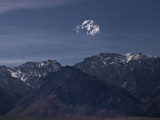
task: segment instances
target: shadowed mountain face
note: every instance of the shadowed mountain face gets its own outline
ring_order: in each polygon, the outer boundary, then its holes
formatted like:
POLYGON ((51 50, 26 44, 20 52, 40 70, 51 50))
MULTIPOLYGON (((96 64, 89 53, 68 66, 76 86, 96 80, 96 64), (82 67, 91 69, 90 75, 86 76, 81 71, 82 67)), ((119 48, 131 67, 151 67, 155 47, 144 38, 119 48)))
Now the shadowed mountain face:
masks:
POLYGON ((75 65, 75 67, 80 69, 85 72, 91 75, 99 77, 99 78, 107 83, 109 83, 118 87, 126 89, 132 95, 145 102, 147 102, 150 97, 157 89, 160 85, 160 59, 156 58, 140 53, 129 55, 131 54, 126 55, 122 55, 110 53, 105 53, 94 56, 87 58, 82 62, 79 63, 75 65))
POLYGON ((32 88, 20 80, 11 76, 10 72, 10 68, 4 66, 0 66, 0 115, 5 115, 8 111, 12 109, 17 102, 23 97, 29 94, 32 90, 32 88))
POLYGON ((155 92, 157 93, 154 93, 151 97, 151 98, 148 103, 145 107, 144 112, 145 110, 146 116, 153 117, 160 117, 160 86, 159 89, 155 92))
POLYGON ((4 115, 10 110, 13 108, 15 102, 13 98, 12 97, 7 94, 9 93, 7 93, 2 89, 0 87, 0 116, 4 115))
POLYGON ((52 73, 40 80, 40 82, 38 90, 32 94, 26 97, 22 100, 16 106, 9 114, 9 116, 15 115, 19 115, 33 117, 53 117, 67 115, 72 115, 95 116, 134 116, 141 115, 142 111, 138 106, 138 101, 132 97, 122 89, 112 86, 100 81, 97 77, 92 77, 81 71, 77 69, 70 67, 62 67, 58 72, 52 73))
POLYGON ((5 93, 10 97, 12 101, 2 100, 4 99, 0 98, 1 99, 0 103, 2 106, 1 108, 0 106, 1 111, 0 114, 2 113, 4 114, 8 112, 7 110, 10 110, 13 106, 15 104, 22 98, 32 92, 34 87, 37 87, 37 85, 39 78, 48 75, 49 72, 53 72, 58 70, 61 66, 59 63, 53 60, 47 60, 49 61, 39 62, 29 62, 14 68, 14 69, 9 68, 4 66, 0 66, 0 88, 2 88, 5 93), (11 106, 10 103, 10 102, 13 104, 11 106), (9 104, 10 106, 9 108, 9 104), (6 105, 6 109, 5 107, 6 105))

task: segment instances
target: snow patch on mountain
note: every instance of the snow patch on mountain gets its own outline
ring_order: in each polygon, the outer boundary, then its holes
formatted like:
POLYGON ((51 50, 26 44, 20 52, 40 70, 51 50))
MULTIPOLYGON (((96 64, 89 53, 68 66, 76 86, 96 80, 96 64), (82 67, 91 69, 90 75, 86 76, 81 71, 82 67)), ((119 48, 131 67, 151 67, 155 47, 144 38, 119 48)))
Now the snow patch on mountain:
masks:
POLYGON ((126 58, 126 62, 129 63, 131 61, 135 60, 139 60, 149 58, 154 58, 152 56, 143 54, 141 53, 129 54, 131 53, 127 53, 125 54, 126 58))
POLYGON ((17 78, 18 78, 17 73, 18 72, 14 72, 10 70, 11 76, 17 78))
POLYGON ((24 74, 19 70, 15 71, 11 70, 9 70, 11 74, 12 77, 17 78, 18 78, 24 82, 31 76, 26 77, 25 74, 24 74))
POLYGON ((49 72, 53 72, 58 71, 61 66, 57 61, 53 60, 47 60, 49 61, 37 62, 28 62, 12 69, 10 70, 9 70, 12 77, 17 78, 18 78, 22 81, 29 84, 30 85, 33 86, 32 83, 37 84, 34 82, 37 82, 40 77, 46 77, 44 76, 48 75, 49 72), (29 79, 29 83, 28 82, 29 79))
POLYGON ((40 63, 40 67, 43 67, 45 65, 42 61, 42 63, 40 63))

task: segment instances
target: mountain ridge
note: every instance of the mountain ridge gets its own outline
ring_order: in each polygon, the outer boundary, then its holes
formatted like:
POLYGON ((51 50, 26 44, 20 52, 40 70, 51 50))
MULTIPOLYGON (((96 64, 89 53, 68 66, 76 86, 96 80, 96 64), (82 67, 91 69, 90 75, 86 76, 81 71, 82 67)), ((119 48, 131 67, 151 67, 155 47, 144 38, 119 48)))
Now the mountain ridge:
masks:
POLYGON ((17 78, 21 80, 27 84, 33 87, 33 88, 37 86, 38 79, 41 77, 45 77, 49 72, 54 72, 58 70, 61 66, 62 65, 55 60, 47 60, 49 61, 35 62, 27 62, 17 67, 14 67, 14 68, 10 70, 10 72, 12 76, 13 77, 17 78))
MULTIPOLYGON (((2 88, 12 99, 17 100, 14 105, 18 102, 18 105, 22 105, 23 109, 26 109, 26 113, 24 110, 21 114, 24 115, 25 113, 30 116, 35 115, 32 113, 38 113, 43 117, 51 114, 42 110, 38 109, 32 109, 35 105, 39 108, 45 109, 46 111, 51 110, 50 112, 57 116, 58 114, 55 109, 48 107, 53 106, 58 109, 62 110, 65 109, 70 115, 76 113, 80 115, 79 113, 85 113, 82 115, 92 114, 102 115, 111 116, 121 115, 123 116, 127 115, 131 115, 131 111, 136 115, 136 110, 133 105, 137 106, 141 113, 137 115, 143 116, 159 117, 160 110, 159 109, 159 99, 160 91, 159 93, 160 83, 160 57, 154 57, 140 53, 122 55, 114 53, 99 53, 101 54, 84 59, 84 61, 78 63, 72 66, 63 66, 55 60, 51 60, 40 62, 28 62, 21 65, 17 67, 11 68, 3 66, 0 66, 0 89, 2 88), (107 88, 104 89, 105 84, 107 84, 109 90, 108 95, 110 94, 117 95, 126 102, 126 110, 122 110, 124 108, 125 104, 121 101, 121 109, 117 107, 116 108, 112 107, 120 100, 115 96, 113 100, 110 96, 106 97, 104 96, 108 96, 104 94, 107 88), (95 89, 99 92, 101 96, 97 95, 98 97, 93 99, 100 101, 104 105, 108 106, 105 110, 98 109, 99 103, 91 99, 96 93, 95 89), (88 93, 84 90, 91 90, 88 88, 93 88, 93 92, 88 93), (102 82, 104 85, 100 85, 101 87, 96 88, 96 84, 98 85, 102 82), (111 102, 111 107, 107 105, 105 101, 111 102), (91 98, 85 97, 85 101, 82 100, 83 96, 81 95, 88 96, 91 98), (97 104, 89 105, 90 101, 97 104), (79 104, 79 102, 85 103, 84 106, 79 104), (87 87, 84 85, 92 84, 92 85, 87 87), (36 92, 42 97, 40 97, 35 94, 36 92), (74 105, 78 103, 79 108, 74 105), (45 103, 41 106, 39 106, 40 103, 45 103), (54 101, 52 104, 48 101, 54 101), (129 110, 127 106, 132 108, 129 110), (63 93, 61 96, 59 92, 63 93), (121 97, 125 95, 125 98, 121 97), (40 101, 37 104, 36 101, 40 101), (98 110, 100 112, 94 112, 98 110), (82 90, 82 85, 84 87, 82 90), (31 110, 33 112, 28 112, 31 110), (118 112, 121 110, 123 112, 118 112), (75 88, 75 86, 79 88, 75 88), (71 98, 68 96, 72 96, 71 98)), ((13 114, 15 110, 21 111, 20 106, 13 108, 13 114)))
POLYGON ((109 85, 100 80, 99 81, 97 77, 93 77, 73 67, 67 67, 69 66, 65 67, 62 67, 59 71, 50 73, 48 76, 44 77, 41 84, 42 84, 37 91, 33 94, 23 99, 9 114, 10 116, 14 115, 19 114, 23 116, 36 117, 53 117, 61 115, 74 115, 97 116, 102 116, 106 117, 106 116, 110 117, 115 116, 134 116, 141 115, 142 111, 138 104, 134 98, 128 96, 129 94, 124 91, 124 90, 111 85, 109 85), (28 100, 30 101, 27 106, 26 105, 26 104, 28 100))
MULTIPOLYGON (((158 58, 152 57, 151 56, 140 53, 128 55, 123 55, 112 53, 102 53, 100 54, 95 56, 89 57, 85 59, 81 62, 74 65, 75 67, 80 69, 85 72, 91 75, 99 77, 102 80, 113 85, 126 89, 132 94, 138 97, 142 96, 142 98, 147 96, 140 94, 139 96, 138 92, 135 91, 137 88, 134 87, 137 87, 139 88, 141 87, 143 88, 143 84, 148 84, 148 86, 153 86, 151 89, 150 87, 151 91, 155 88, 160 84, 159 79, 160 79, 160 75, 158 74, 158 70, 160 73, 160 61, 158 58), (146 83, 145 80, 148 79, 147 81, 151 83, 146 83), (140 83, 142 84, 138 87, 139 84, 140 83)), ((146 88, 143 89, 146 89, 147 91, 147 85, 145 85, 146 88)))

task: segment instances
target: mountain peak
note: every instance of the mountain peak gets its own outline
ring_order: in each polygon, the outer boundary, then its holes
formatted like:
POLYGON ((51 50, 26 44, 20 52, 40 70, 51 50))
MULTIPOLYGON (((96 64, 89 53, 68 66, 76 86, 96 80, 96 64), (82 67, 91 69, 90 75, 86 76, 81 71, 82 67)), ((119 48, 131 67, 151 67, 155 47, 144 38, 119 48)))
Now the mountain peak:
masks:
POLYGON ((35 86, 35 85, 40 77, 44 77, 44 76, 48 75, 49 72, 53 72, 58 71, 61 66, 62 65, 55 60, 47 60, 49 61, 35 62, 28 62, 12 69, 13 70, 10 70, 12 77, 18 78, 24 82, 28 83, 30 85, 35 86))
POLYGON ((147 60, 154 59, 154 57, 152 57, 152 56, 141 53, 135 53, 133 54, 127 53, 124 55, 113 53, 101 53, 98 55, 92 56, 85 59, 84 60, 84 61, 80 63, 86 62, 88 64, 92 63, 92 67, 94 67, 96 65, 105 66, 109 66, 115 64, 127 64, 132 61, 136 61, 147 60))
POLYGON ((159 83, 159 79, 160 77, 158 72, 155 72, 160 70, 159 68, 160 64, 159 62, 159 58, 155 58, 151 56, 141 53, 136 53, 132 54, 128 53, 125 55, 116 54, 110 53, 104 53, 88 58, 74 66, 89 74, 93 76, 97 76, 98 77, 106 82, 116 86, 124 88, 132 94, 138 98, 143 98, 147 96, 147 95, 152 93, 150 92, 157 86, 156 82, 159 83), (151 86, 150 88, 147 86, 151 86), (154 81, 154 82, 151 81, 155 80, 154 81), (143 90, 140 89, 144 88, 143 89, 143 90), (153 74, 155 75, 150 75, 153 74))
MULTIPOLYGON (((22 67, 33 68, 40 68, 44 66, 53 65, 57 64, 61 66, 60 63, 59 63, 55 60, 47 60, 49 61, 35 62, 27 62, 19 66, 18 67, 22 67)), ((18 68, 16 67, 14 69, 18 68)))

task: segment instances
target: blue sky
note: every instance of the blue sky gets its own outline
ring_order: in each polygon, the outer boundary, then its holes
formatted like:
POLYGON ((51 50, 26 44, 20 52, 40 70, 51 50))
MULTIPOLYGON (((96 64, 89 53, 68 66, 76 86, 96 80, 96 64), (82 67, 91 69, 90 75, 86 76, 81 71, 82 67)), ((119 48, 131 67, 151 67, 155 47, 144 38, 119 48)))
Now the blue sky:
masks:
POLYGON ((156 57, 160 55, 160 6, 160 0, 44 0, 0 0, 0 65, 15 66, 21 64, 28 61, 41 61, 50 59, 54 59, 58 61, 64 65, 72 65, 83 60, 86 57, 94 55, 101 53, 106 53, 108 52, 124 54, 127 53, 135 53, 139 52, 151 55, 156 57), (85 20, 94 20, 94 25, 98 25, 100 27, 100 31, 94 35, 86 34, 86 29, 82 29, 77 35, 76 27, 81 25, 85 20))

